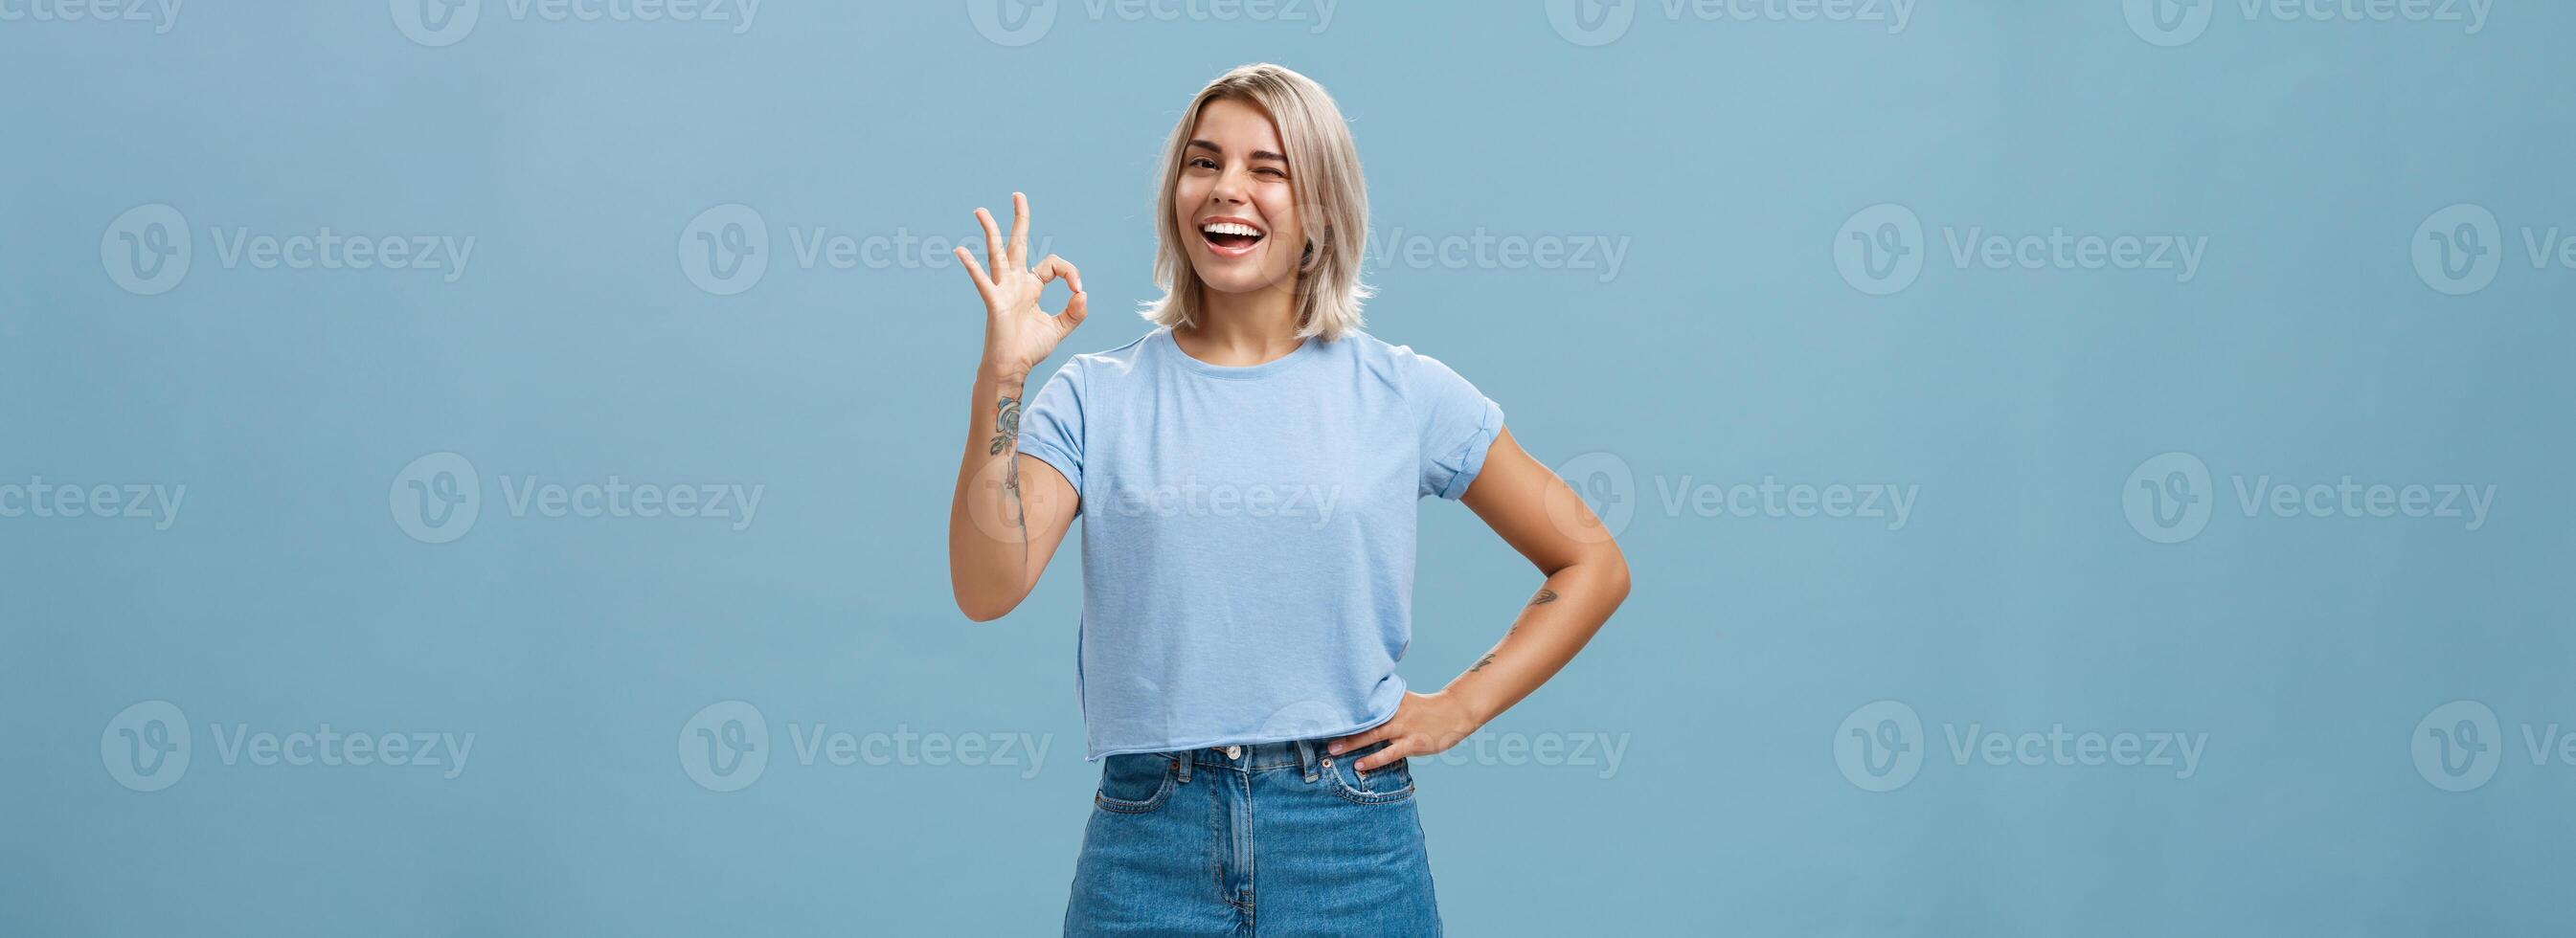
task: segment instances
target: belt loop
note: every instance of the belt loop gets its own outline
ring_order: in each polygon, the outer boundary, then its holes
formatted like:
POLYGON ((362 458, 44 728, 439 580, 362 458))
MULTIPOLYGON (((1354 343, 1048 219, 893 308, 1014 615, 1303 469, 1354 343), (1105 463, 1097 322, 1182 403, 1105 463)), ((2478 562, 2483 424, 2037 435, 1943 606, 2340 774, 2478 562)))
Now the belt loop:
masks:
POLYGON ((1174 757, 1178 783, 1186 784, 1190 781, 1191 771, 1191 764, 1194 758, 1194 751, 1184 750, 1169 754, 1174 757))
POLYGON ((1312 783, 1318 779, 1318 770, 1313 741, 1299 738, 1295 743, 1301 769, 1305 782, 1312 783))

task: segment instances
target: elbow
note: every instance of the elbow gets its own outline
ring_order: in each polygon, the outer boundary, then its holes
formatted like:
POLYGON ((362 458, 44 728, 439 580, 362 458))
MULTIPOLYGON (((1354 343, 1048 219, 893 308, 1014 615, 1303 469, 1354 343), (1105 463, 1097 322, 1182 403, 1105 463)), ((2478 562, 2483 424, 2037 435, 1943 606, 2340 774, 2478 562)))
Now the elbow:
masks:
POLYGON ((972 596, 960 590, 956 596, 957 607, 969 620, 978 623, 990 622, 1003 617, 1015 608, 1016 602, 999 602, 988 598, 972 596))
POLYGON ((1604 588, 1612 608, 1618 608, 1630 594, 1631 582, 1629 567, 1622 554, 1613 544, 1606 553, 1602 564, 1604 588))
POLYGON ((989 622, 1001 618, 1011 612, 1022 597, 1007 597, 999 595, 993 590, 978 588, 962 580, 952 579, 952 595, 958 610, 970 620, 977 623, 989 622))

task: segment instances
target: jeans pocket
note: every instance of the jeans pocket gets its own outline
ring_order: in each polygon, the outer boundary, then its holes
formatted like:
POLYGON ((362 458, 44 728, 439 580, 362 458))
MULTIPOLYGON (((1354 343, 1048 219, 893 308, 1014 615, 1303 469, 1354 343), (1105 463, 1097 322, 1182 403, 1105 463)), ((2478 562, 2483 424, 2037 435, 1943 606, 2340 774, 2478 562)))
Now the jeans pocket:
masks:
POLYGON ((1415 795, 1415 786, 1407 758, 1370 769, 1363 775, 1354 767, 1359 759, 1387 747, 1392 742, 1383 740, 1342 754, 1325 756, 1328 766, 1324 769, 1325 779, 1337 795, 1346 800, 1361 805, 1382 805, 1406 801, 1415 795))
POLYGON ((1135 814, 1155 811, 1168 800, 1177 783, 1178 766, 1174 755, 1161 753, 1139 753, 1105 757, 1100 785, 1095 794, 1095 804, 1102 809, 1119 813, 1135 814))

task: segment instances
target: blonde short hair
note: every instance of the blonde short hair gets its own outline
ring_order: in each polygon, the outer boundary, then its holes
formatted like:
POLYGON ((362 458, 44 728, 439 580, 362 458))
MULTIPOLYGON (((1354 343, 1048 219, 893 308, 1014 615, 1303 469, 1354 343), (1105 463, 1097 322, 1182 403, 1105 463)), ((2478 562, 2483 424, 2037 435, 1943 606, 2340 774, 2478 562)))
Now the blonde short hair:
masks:
POLYGON ((1215 100, 1241 100, 1262 109, 1276 125, 1290 166, 1292 191, 1306 239, 1297 277, 1298 336, 1336 339, 1362 325, 1361 305, 1374 291, 1360 280, 1367 226, 1367 203, 1360 162, 1349 128, 1332 99, 1318 83, 1286 67, 1262 63, 1236 67, 1205 85, 1182 115, 1164 154, 1157 205, 1158 252, 1153 273, 1166 295, 1145 305, 1141 315, 1161 326, 1196 324, 1203 284, 1191 267, 1173 201, 1176 181, 1187 161, 1189 141, 1202 109, 1215 100))

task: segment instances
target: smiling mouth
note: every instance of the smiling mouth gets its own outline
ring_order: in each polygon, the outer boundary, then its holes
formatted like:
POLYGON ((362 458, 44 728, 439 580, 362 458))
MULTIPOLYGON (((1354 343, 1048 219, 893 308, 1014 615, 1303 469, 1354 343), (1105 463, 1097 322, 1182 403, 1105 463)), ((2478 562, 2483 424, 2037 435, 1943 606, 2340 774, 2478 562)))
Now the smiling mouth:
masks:
POLYGON ((1214 253, 1227 257, 1239 257, 1249 253, 1266 236, 1259 228, 1239 222, 1213 222, 1200 225, 1200 230, 1203 239, 1214 253))

